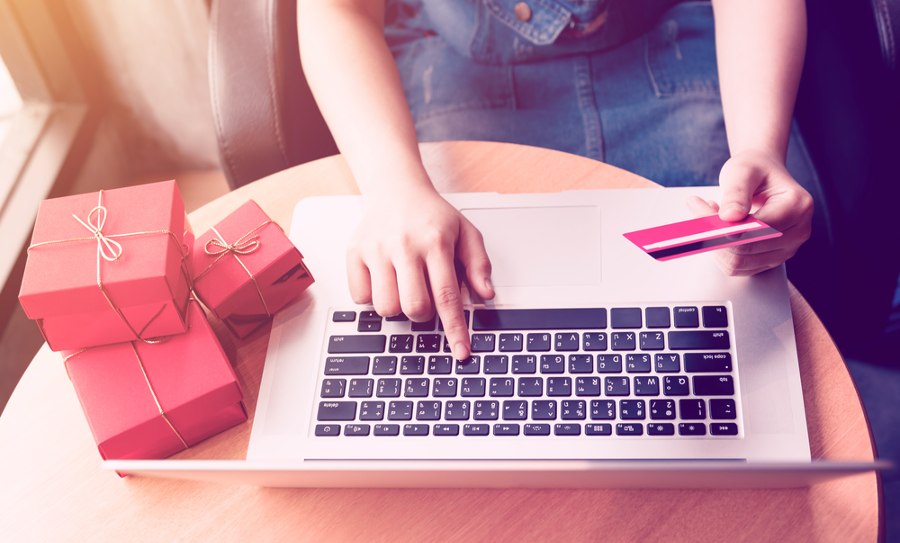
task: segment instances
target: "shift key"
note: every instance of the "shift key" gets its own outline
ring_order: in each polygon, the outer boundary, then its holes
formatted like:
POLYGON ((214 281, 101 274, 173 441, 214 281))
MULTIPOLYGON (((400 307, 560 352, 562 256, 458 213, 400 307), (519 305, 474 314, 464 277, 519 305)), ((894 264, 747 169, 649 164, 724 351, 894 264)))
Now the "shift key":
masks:
POLYGON ((386 345, 386 335, 368 335, 349 335, 333 336, 329 337, 328 352, 330 354, 365 353, 383 353, 386 345))
POLYGON ((730 337, 728 331, 672 331, 668 333, 669 349, 676 350, 704 350, 708 349, 715 350, 721 349, 724 350, 730 348, 730 337))

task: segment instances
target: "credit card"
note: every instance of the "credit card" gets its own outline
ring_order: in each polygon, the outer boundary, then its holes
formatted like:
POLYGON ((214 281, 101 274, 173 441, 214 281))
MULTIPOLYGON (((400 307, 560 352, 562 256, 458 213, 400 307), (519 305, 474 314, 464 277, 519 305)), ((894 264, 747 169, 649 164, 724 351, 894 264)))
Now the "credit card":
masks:
POLYGON ((722 248, 756 242, 761 240, 779 237, 782 233, 764 222, 750 216, 739 222, 729 222, 719 219, 718 215, 709 216, 626 233, 623 236, 656 260, 663 261, 722 248))

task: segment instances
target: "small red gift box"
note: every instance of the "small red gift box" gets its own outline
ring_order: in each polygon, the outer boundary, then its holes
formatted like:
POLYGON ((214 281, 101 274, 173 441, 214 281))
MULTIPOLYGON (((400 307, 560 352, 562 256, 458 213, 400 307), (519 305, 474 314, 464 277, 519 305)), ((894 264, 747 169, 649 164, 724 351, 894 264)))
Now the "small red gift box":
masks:
POLYGON ((19 296, 20 303, 30 319, 35 319, 52 350, 68 350, 170 335, 186 331, 185 312, 190 292, 187 255, 193 244, 193 234, 187 221, 181 197, 174 180, 138 186, 45 200, 38 211, 19 296))
POLYGON ((194 290, 203 303, 222 320, 233 334, 240 338, 246 337, 264 324, 277 312, 297 299, 314 280, 303 262, 301 253, 289 240, 281 228, 269 218, 253 200, 247 202, 206 233, 197 238, 192 257, 192 268, 194 272, 194 290))
POLYGON ((242 400, 243 396, 232 367, 199 305, 192 301, 187 310, 189 329, 187 333, 164 338, 159 343, 151 344, 139 341, 86 349, 67 354, 65 365, 76 391, 101 455, 105 459, 147 459, 168 457, 246 420, 247 416, 242 400))

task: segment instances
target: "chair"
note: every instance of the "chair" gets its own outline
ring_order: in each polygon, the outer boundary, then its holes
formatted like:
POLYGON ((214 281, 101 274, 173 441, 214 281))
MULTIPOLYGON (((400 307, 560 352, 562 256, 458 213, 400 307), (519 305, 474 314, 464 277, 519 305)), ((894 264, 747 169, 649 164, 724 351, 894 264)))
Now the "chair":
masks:
MULTIPOLYGON (((834 241, 833 254, 804 255, 791 270, 791 277, 829 328, 845 353, 863 357, 880 342, 900 268, 900 227, 893 224, 900 186, 894 160, 900 152, 900 106, 897 59, 900 30, 900 0, 831 0, 808 0, 809 39, 797 108, 797 120, 823 184, 834 241)), ((338 152, 302 74, 297 42, 295 0, 213 0, 211 13, 210 56, 210 86, 222 165, 232 188, 285 168, 338 152)))

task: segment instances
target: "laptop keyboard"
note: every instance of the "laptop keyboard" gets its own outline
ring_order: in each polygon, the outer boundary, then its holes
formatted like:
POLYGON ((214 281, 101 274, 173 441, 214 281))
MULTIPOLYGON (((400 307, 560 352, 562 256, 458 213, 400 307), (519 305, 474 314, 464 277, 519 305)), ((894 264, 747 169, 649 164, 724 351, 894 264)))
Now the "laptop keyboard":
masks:
POLYGON ((338 310, 330 312, 315 414, 314 436, 322 438, 350 437, 375 439, 429 435, 463 439, 480 436, 531 436, 549 439, 578 436, 583 439, 725 439, 741 437, 741 412, 733 345, 733 329, 728 303, 708 304, 651 304, 631 307, 465 310, 465 318, 471 334, 472 356, 464 361, 452 359, 439 318, 423 323, 410 322, 405 316, 382 318, 373 311, 338 310))

